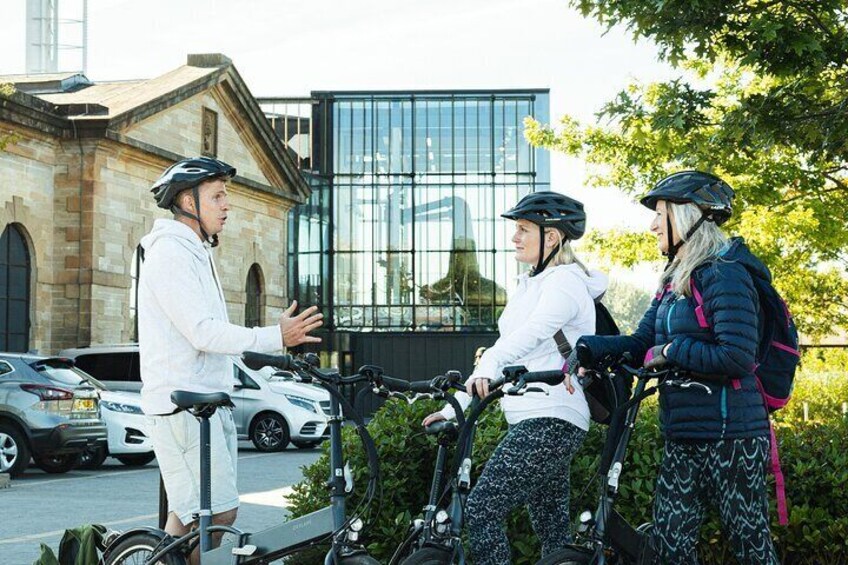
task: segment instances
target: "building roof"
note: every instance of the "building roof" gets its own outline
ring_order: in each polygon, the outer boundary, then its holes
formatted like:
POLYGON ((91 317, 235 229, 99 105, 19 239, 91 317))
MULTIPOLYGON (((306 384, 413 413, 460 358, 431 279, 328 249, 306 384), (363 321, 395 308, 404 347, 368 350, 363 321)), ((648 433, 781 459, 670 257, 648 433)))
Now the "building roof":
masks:
MULTIPOLYGON (((292 158, 275 134, 255 99, 229 59, 221 54, 188 55, 186 64, 163 75, 147 80, 112 81, 93 83, 80 73, 62 73, 42 75, 0 75, 0 83, 12 83, 17 91, 10 98, 0 98, 0 120, 7 120, 63 137, 107 138, 132 143, 120 133, 126 128, 202 92, 218 86, 239 106, 239 116, 245 120, 247 128, 271 158, 278 177, 287 180, 297 200, 305 201, 309 194, 309 189, 292 158)), ((163 156, 171 159, 185 157, 163 152, 163 156)), ((157 148, 145 145, 144 150, 156 152, 157 148)))
POLYGON ((40 94, 40 98, 57 105, 81 105, 85 104, 102 106, 108 110, 105 116, 70 115, 69 119, 113 119, 161 98, 175 91, 182 89, 200 79, 206 78, 220 71, 218 67, 204 68, 185 65, 158 77, 147 80, 135 80, 98 83, 68 92, 59 92, 40 94))

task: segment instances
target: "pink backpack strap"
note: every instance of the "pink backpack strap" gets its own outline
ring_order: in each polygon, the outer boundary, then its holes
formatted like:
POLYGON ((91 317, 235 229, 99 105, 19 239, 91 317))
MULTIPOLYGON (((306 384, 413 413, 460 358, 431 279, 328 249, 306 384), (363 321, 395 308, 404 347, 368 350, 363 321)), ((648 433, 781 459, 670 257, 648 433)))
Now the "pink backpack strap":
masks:
POLYGON ((777 508, 780 525, 785 526, 788 524, 788 515, 785 491, 785 483, 779 458, 778 447, 773 422, 770 421, 770 440, 771 462, 771 471, 775 478, 775 482, 777 502, 777 508))
POLYGON ((701 328, 710 328, 705 315, 703 297, 695 285, 693 277, 690 277, 689 284, 690 282, 690 289, 697 305, 695 309, 696 317, 701 328))
MULTIPOLYGON (((785 482, 784 477, 780 463, 778 445, 773 423, 769 417, 770 437, 770 452, 771 472, 775 478, 775 488, 776 492, 778 516, 780 525, 784 526, 788 524, 788 515, 785 491, 785 482)), ((768 404, 765 393, 759 378, 756 378, 755 381, 760 392, 763 396, 768 411, 768 404)))

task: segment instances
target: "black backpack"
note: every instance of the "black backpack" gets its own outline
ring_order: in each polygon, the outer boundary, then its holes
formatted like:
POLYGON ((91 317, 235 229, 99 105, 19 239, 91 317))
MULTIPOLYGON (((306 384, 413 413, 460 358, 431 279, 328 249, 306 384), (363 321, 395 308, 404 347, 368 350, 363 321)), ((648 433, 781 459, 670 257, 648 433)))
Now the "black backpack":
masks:
MULTIPOLYGON (((633 377, 612 379, 599 377, 592 380, 586 387, 584 391, 589 407, 592 420, 596 422, 608 425, 611 423, 613 414, 617 408, 629 400, 633 377)), ((607 336, 620 335, 620 331, 610 312, 600 300, 595 300, 596 326, 595 335, 603 335, 607 336)), ((554 336, 559 352, 567 360, 572 351, 572 347, 563 333, 560 329, 554 336)), ((567 371, 568 367, 563 366, 563 370, 567 371)))

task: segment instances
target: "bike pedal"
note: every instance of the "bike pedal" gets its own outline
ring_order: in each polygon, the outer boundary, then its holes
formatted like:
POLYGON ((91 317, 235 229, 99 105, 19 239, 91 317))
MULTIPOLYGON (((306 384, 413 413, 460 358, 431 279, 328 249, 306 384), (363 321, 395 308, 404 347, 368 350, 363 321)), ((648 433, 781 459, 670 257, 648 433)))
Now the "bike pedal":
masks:
POLYGON ((257 550, 257 546, 249 544, 241 547, 236 547, 232 549, 232 554, 239 556, 250 556, 254 554, 257 550))

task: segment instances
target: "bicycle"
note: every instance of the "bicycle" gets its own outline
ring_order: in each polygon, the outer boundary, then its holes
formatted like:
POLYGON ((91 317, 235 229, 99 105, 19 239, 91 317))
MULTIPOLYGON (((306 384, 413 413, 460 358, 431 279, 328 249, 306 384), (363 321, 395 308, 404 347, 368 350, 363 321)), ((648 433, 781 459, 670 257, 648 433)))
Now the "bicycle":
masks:
POLYGON ((256 533, 247 533, 231 526, 212 525, 209 440, 210 434, 209 418, 220 406, 232 406, 227 393, 197 393, 176 390, 171 396, 172 402, 181 410, 187 410, 199 420, 201 449, 200 484, 200 510, 196 516, 198 527, 176 539, 159 529, 144 527, 128 531, 117 537, 104 552, 103 561, 106 565, 143 564, 184 565, 192 551, 199 545, 201 565, 253 565, 264 564, 328 541, 332 544, 324 559, 325 565, 379 565, 357 542, 364 523, 358 512, 348 519, 344 500, 353 489, 352 477, 342 455, 342 409, 354 422, 368 456, 369 479, 363 506, 366 511, 373 500, 379 478, 379 466, 376 451, 362 419, 340 392, 340 386, 364 382, 368 378, 360 374, 344 378, 335 370, 318 370, 318 357, 313 354, 305 356, 305 360, 294 359, 288 355, 266 355, 246 352, 242 359, 248 367, 255 369, 271 366, 281 370, 295 370, 330 392, 330 470, 328 484, 330 491, 330 506, 256 533), (236 541, 227 541, 216 548, 212 548, 212 534, 218 532, 233 534, 236 541))
MULTIPOLYGON (((660 387, 673 386, 685 388, 701 387, 710 395, 713 391, 706 385, 687 377, 673 369, 654 370, 636 369, 626 364, 630 360, 626 357, 601 369, 587 371, 582 383, 594 379, 636 378, 636 383, 632 397, 617 408, 610 423, 610 430, 620 430, 618 437, 609 430, 602 455, 600 476, 606 475, 606 480, 602 482, 597 509, 593 513, 587 510, 579 516, 578 536, 583 542, 570 545, 538 561, 536 565, 648 565, 654 562, 655 555, 651 542, 652 523, 645 523, 635 528, 613 507, 618 493, 628 446, 642 401, 658 392, 660 387), (657 385, 648 388, 647 384, 650 379, 658 379, 657 385)), ((584 357, 588 361, 591 356, 578 347, 578 355, 581 359, 581 365, 586 366, 591 363, 583 363, 584 357)))
POLYGON ((427 433, 439 435, 439 446, 427 504, 424 508, 423 518, 414 521, 410 533, 397 549, 390 561, 390 565, 440 565, 455 564, 464 565, 466 561, 461 535, 464 519, 465 503, 471 489, 472 447, 476 422, 490 404, 505 395, 519 395, 529 392, 542 392, 539 388, 528 386, 534 383, 545 383, 553 386, 562 383, 563 375, 561 370, 530 372, 524 366, 513 366, 503 369, 503 375, 490 381, 490 393, 483 399, 475 398, 468 416, 464 417, 457 401, 449 393, 449 389, 461 389, 461 376, 457 373, 430 381, 406 383, 393 389, 392 382, 387 387, 399 393, 409 389, 420 394, 426 384, 430 387, 430 398, 444 399, 454 407, 458 422, 440 421, 428 426, 427 433), (443 491, 448 445, 454 441, 458 447, 448 475, 450 479, 443 491), (443 504, 449 493, 451 498, 447 504, 443 504), (505 384, 514 385, 506 390, 505 384))

